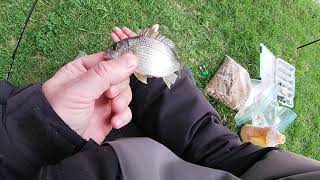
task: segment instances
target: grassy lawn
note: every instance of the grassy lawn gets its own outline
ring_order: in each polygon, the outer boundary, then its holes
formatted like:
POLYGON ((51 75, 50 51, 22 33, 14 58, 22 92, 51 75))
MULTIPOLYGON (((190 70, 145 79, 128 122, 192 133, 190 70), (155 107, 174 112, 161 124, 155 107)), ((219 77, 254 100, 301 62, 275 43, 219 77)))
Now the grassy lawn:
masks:
MULTIPOLYGON (((135 30, 150 24, 159 23, 162 27, 163 34, 173 39, 178 44, 180 57, 193 71, 199 88, 203 89, 220 65, 225 54, 229 55, 242 65, 247 68, 253 78, 257 78, 259 70, 259 43, 262 42, 274 52, 296 66, 296 94, 294 111, 298 114, 298 118, 292 126, 286 131, 287 141, 282 148, 320 160, 320 92, 320 43, 309 46, 298 51, 294 49, 300 45, 320 38, 320 6, 309 0, 290 1, 286 0, 222 0, 218 1, 208 0, 183 1, 165 0, 160 1, 142 0, 120 0, 116 1, 106 0, 74 0, 70 1, 54 0, 40 0, 30 22, 17 56, 11 81, 18 85, 39 81, 43 81, 50 77, 57 69, 77 55, 79 50, 84 50, 89 53, 100 51, 110 44, 108 34, 113 26, 127 26, 135 30), (203 77, 198 70, 199 65, 206 65, 210 71, 210 77, 203 77)), ((1 0, 0 8, 0 79, 5 78, 11 60, 11 56, 19 30, 31 5, 32 0, 1 0)), ((219 111, 226 125, 233 130, 237 131, 233 121, 234 112, 218 102, 208 97, 212 103, 219 111)))

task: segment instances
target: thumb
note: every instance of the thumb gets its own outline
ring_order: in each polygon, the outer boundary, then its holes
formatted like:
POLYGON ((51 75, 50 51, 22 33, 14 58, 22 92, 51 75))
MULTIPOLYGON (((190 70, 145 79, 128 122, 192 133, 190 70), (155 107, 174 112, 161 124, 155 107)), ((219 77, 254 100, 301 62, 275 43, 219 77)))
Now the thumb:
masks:
POLYGON ((118 84, 125 80, 129 78, 138 66, 137 57, 132 54, 125 54, 120 57, 116 59, 105 61, 99 63, 81 76, 79 81, 77 83, 82 91, 92 92, 89 94, 96 98, 108 90, 110 86, 118 84))

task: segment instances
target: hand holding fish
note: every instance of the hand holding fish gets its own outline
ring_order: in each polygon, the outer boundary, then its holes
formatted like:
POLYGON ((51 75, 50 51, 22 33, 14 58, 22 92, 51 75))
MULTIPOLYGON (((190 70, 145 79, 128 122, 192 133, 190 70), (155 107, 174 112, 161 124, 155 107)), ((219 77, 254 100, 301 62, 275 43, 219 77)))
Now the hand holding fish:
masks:
POLYGON ((70 62, 58 71, 53 77, 43 84, 42 89, 49 102, 55 111, 64 122, 72 129, 85 139, 92 139, 100 144, 112 128, 120 128, 130 122, 132 116, 130 108, 128 106, 132 97, 132 93, 129 84, 129 77, 135 70, 137 66, 137 60, 135 56, 131 54, 125 54, 114 60, 110 60, 106 61, 106 54, 102 52, 82 57, 70 62))
POLYGON ((114 43, 118 42, 125 39, 130 38, 137 36, 137 34, 133 32, 133 31, 126 27, 118 28, 120 27, 114 27, 111 33, 110 34, 111 39, 113 42, 114 43))
POLYGON ((130 121, 132 116, 130 108, 128 106, 132 97, 132 93, 129 84, 129 78, 133 72, 142 83, 147 83, 147 78, 157 77, 162 78, 169 89, 177 78, 176 71, 180 70, 181 65, 177 58, 175 46, 171 40, 159 34, 159 25, 154 25, 144 29, 137 35, 129 29, 125 27, 121 29, 116 26, 110 34, 110 36, 114 43, 112 47, 107 50, 107 53, 99 53, 79 58, 69 63, 59 70, 53 77, 43 84, 43 91, 49 102, 55 111, 67 125, 85 139, 92 139, 100 144, 112 128, 120 128, 125 125, 130 121))
POLYGON ((117 27, 112 30, 114 31, 110 33, 111 38, 114 42, 112 46, 106 50, 106 52, 109 58, 112 59, 116 58, 126 53, 130 52, 138 57, 138 67, 134 73, 135 76, 142 82, 147 84, 147 78, 162 78, 165 83, 169 89, 175 82, 178 77, 175 73, 181 70, 182 66, 178 59, 176 49, 174 42, 160 34, 159 27, 158 23, 147 28, 140 30, 138 36, 129 29, 125 27, 121 29, 117 27))

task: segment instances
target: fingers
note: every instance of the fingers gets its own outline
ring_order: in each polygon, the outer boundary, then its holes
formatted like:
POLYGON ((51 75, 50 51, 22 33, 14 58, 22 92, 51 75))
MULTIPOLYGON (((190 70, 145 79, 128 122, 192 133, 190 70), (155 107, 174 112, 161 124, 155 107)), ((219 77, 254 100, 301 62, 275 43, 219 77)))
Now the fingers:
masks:
POLYGON ((113 128, 120 128, 129 123, 132 117, 131 111, 129 107, 128 106, 132 99, 132 92, 130 86, 127 86, 127 88, 111 101, 111 107, 113 115, 113 116, 111 119, 111 124, 113 128))
POLYGON ((90 95, 97 99, 100 96, 112 86, 116 85, 128 79, 133 72, 134 72, 137 67, 137 59, 135 55, 129 54, 124 54, 120 58, 112 60, 99 62, 98 64, 85 73, 80 77, 79 81, 76 82, 79 87, 78 88, 82 91, 86 91, 90 92, 90 95))
POLYGON ((111 100, 111 107, 113 115, 113 116, 111 119, 111 124, 113 128, 120 128, 124 126, 130 122, 132 116, 131 111, 128 107, 132 99, 132 93, 131 89, 129 85, 129 81, 125 82, 124 82, 118 85, 117 90, 116 90, 119 94, 111 100))
POLYGON ((102 61, 106 60, 106 54, 103 52, 99 52, 99 53, 88 55, 81 57, 75 60, 74 61, 78 63, 79 63, 84 66, 87 70, 93 67, 98 63, 102 61))
POLYGON ((128 85, 128 88, 122 92, 116 97, 113 100, 112 98, 111 105, 112 113, 116 114, 118 113, 122 113, 128 106, 132 99, 132 92, 130 87, 128 85))
POLYGON ((101 97, 95 101, 95 110, 94 108, 95 113, 93 113, 88 123, 84 128, 84 132, 83 133, 79 133, 83 138, 87 140, 92 139, 99 144, 103 141, 107 134, 111 131, 112 127, 111 122, 111 112, 112 114, 111 105, 111 101, 108 100, 103 97, 101 97))
POLYGON ((129 28, 126 27, 122 27, 121 29, 123 33, 127 35, 129 37, 133 37, 137 36, 136 33, 132 32, 129 28))
POLYGON ((104 93, 106 97, 112 99, 119 95, 120 93, 124 91, 128 88, 130 88, 129 83, 130 83, 130 79, 128 77, 128 79, 124 81, 117 85, 113 86, 112 86, 104 93))
POLYGON ((82 74, 86 72, 87 72, 88 69, 93 67, 94 66, 98 63, 103 61, 106 60, 106 56, 104 52, 99 52, 101 53, 98 53, 81 57, 75 60, 70 62, 65 65, 56 73, 54 77, 57 82, 57 83, 61 84, 65 82, 67 82, 73 79, 77 78, 82 74))
POLYGON ((128 107, 120 114, 118 114, 112 117, 111 122, 112 127, 116 129, 122 128, 122 127, 126 125, 131 121, 132 117, 132 113, 129 107, 128 107))
POLYGON ((132 37, 135 37, 136 35, 136 33, 132 32, 129 28, 125 27, 122 27, 121 29, 118 27, 114 27, 112 33, 111 31, 110 36, 113 42, 117 42, 124 39, 132 37))
POLYGON ((118 27, 114 27, 113 30, 114 33, 122 40, 128 38, 128 36, 118 27))
POLYGON ((84 133, 81 135, 84 139, 89 140, 89 139, 93 139, 96 143, 101 144, 107 135, 111 131, 112 127, 112 124, 108 122, 102 121, 100 122, 102 123, 91 123, 84 133))
POLYGON ((121 40, 120 39, 113 31, 112 33, 111 31, 110 36, 113 42, 117 42, 121 40))
POLYGON ((132 117, 132 114, 130 108, 128 107, 130 102, 132 99, 132 93, 130 87, 129 87, 118 96, 111 100, 111 107, 113 115, 113 116, 111 119, 111 123, 112 127, 118 129, 124 126, 129 123, 132 117))

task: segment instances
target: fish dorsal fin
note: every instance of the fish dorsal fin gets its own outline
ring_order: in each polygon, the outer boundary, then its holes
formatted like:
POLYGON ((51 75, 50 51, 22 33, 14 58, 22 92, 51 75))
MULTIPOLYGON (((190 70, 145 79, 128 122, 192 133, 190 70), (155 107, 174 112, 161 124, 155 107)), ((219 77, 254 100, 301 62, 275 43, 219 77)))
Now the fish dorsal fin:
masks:
POLYGON ((159 35, 159 26, 160 28, 159 24, 155 24, 153 25, 148 27, 141 30, 140 29, 139 35, 142 36, 146 36, 155 38, 156 37, 159 35))
POLYGON ((161 36, 161 39, 159 38, 160 41, 164 43, 170 47, 175 50, 176 48, 175 44, 171 39, 164 37, 166 36, 161 36))
POLYGON ((164 43, 170 47, 170 48, 175 49, 176 49, 174 42, 168 38, 165 38, 167 37, 161 35, 159 31, 160 26, 158 25, 160 24, 155 24, 153 25, 148 27, 141 30, 140 29, 139 35, 141 36, 145 36, 153 38, 158 40, 164 43))

